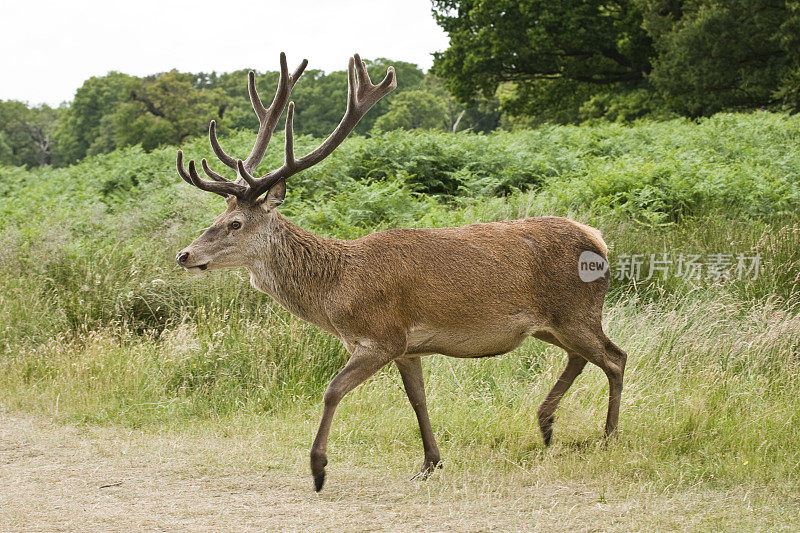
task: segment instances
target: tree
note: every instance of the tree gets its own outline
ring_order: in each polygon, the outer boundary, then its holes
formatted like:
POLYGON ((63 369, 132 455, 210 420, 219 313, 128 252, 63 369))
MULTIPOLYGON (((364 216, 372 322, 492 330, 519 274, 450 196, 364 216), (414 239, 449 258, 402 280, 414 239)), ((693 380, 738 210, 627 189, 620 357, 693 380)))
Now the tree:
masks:
POLYGON ((445 131, 450 126, 446 99, 425 90, 418 89, 403 92, 395 97, 392 101, 388 111, 376 119, 374 126, 375 130, 384 131, 399 129, 409 130, 414 129, 433 129, 445 131))
POLYGON ((374 130, 383 131, 398 129, 436 129, 449 132, 464 131, 479 131, 484 132, 496 129, 499 123, 499 112, 496 99, 482 100, 476 105, 469 107, 462 105, 449 93, 441 79, 429 73, 425 75, 419 89, 408 90, 396 95, 391 101, 387 111, 375 119, 374 130))
POLYGON ((517 122, 527 125, 542 121, 571 122, 594 118, 629 120, 644 116, 665 116, 669 109, 690 116, 708 115, 723 110, 751 109, 766 106, 800 111, 800 1, 758 0, 569 0, 551 3, 544 0, 434 0, 434 17, 450 35, 451 47, 436 57, 434 70, 445 79, 453 94, 463 102, 471 102, 480 96, 498 95, 503 112, 531 117, 517 122))
POLYGON ((0 101, 0 164, 19 166, 36 166, 50 164, 53 150, 53 135, 60 110, 51 108, 46 105, 30 108, 25 103, 17 101, 0 101))
POLYGON ((797 10, 800 3, 769 0, 731 0, 723 3, 713 0, 640 0, 644 14, 643 25, 655 40, 657 53, 650 78, 656 89, 662 93, 671 107, 681 113, 691 116, 708 115, 724 109, 748 109, 776 104, 781 98, 793 108, 792 87, 797 87, 797 77, 792 74, 797 71, 800 57, 800 21, 797 10))
POLYGON ((427 73, 422 84, 425 90, 445 103, 447 111, 447 121, 446 130, 453 132, 459 131, 488 132, 494 130, 499 126, 500 118, 499 103, 497 98, 481 99, 473 106, 465 106, 452 96, 442 79, 431 73, 427 73))
MULTIPOLYGON (((101 134, 102 117, 113 114, 120 103, 128 96, 130 85, 135 78, 118 72, 111 72, 105 76, 90 78, 77 90, 73 101, 59 121, 54 135, 58 145, 59 164, 71 164, 86 156, 90 149, 101 134)), ((94 153, 111 150, 116 146, 105 143, 100 151, 96 145, 94 153)))
POLYGON ((651 39, 641 26, 642 14, 635 0, 568 0, 557 2, 542 0, 433 0, 435 19, 450 36, 450 49, 435 56, 434 72, 446 80, 447 86, 456 98, 467 104, 474 104, 480 96, 493 97, 500 84, 512 82, 514 90, 504 103, 504 110, 514 113, 537 114, 552 110, 564 97, 578 93, 580 98, 571 98, 565 105, 575 115, 581 102, 596 92, 612 86, 639 87, 650 69, 649 59, 653 52, 651 39))
POLYGON ((34 143, 38 158, 36 164, 41 166, 51 164, 51 160, 54 149, 54 135, 56 128, 60 110, 52 108, 46 105, 42 105, 31 109, 31 119, 28 124, 30 135, 34 143))
POLYGON ((203 135, 210 120, 220 118, 224 113, 227 103, 227 97, 221 89, 198 89, 193 86, 194 75, 173 71, 136 80, 131 84, 128 96, 125 102, 119 105, 113 115, 113 136, 117 147, 139 144, 146 150, 151 150, 163 144, 180 144, 186 137, 203 135))

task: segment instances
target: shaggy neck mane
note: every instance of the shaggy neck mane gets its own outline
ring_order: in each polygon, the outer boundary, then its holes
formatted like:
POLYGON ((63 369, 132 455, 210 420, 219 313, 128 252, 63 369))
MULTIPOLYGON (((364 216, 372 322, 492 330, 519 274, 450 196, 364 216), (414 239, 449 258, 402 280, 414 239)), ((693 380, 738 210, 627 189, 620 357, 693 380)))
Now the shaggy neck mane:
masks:
POLYGON ((313 322, 322 311, 321 305, 325 300, 329 289, 337 282, 344 259, 342 241, 320 237, 297 226, 275 211, 273 221, 266 238, 268 243, 251 272, 251 281, 255 288, 271 295, 291 311, 313 322))

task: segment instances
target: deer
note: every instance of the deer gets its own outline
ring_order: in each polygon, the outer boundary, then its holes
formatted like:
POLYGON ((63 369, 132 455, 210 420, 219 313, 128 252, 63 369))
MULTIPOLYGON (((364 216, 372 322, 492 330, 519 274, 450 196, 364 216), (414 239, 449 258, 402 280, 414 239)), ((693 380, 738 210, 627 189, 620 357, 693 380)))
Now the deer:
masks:
POLYGON ((350 241, 320 237, 297 226, 277 211, 286 197, 286 179, 322 161, 339 146, 374 104, 397 87, 394 67, 388 67, 384 80, 374 85, 358 53, 349 58, 347 108, 339 124, 318 147, 300 158, 295 158, 293 125, 294 103, 288 97, 308 63, 305 59, 290 76, 285 54, 281 52, 279 82, 271 105, 265 108, 257 92, 254 72, 249 71, 248 86, 251 103, 260 123, 252 151, 244 160, 230 156, 220 147, 214 121, 210 122, 208 139, 219 160, 237 173, 234 181, 219 174, 202 158, 201 165, 206 177, 200 177, 193 159, 184 167, 182 150, 177 152, 178 176, 196 188, 223 196, 228 206, 194 242, 176 254, 177 264, 193 274, 223 268, 246 268, 253 288, 268 295, 294 315, 338 337, 350 357, 324 391, 322 416, 309 455, 315 491, 319 492, 325 483, 328 440, 334 413, 344 396, 388 364, 395 364, 419 425, 424 455, 423 465, 414 477, 426 477, 442 464, 426 402, 421 356, 436 354, 457 358, 491 357, 512 351, 530 336, 566 350, 567 365, 537 410, 537 421, 546 447, 551 444, 555 408, 589 361, 603 370, 610 385, 604 437, 609 439, 617 429, 626 356, 602 331, 602 310, 609 283, 609 270, 584 280, 579 270, 582 253, 606 261, 608 250, 599 230, 567 218, 542 217, 433 229, 390 229, 350 241), (258 177, 253 174, 286 107, 284 161, 280 167, 258 177))

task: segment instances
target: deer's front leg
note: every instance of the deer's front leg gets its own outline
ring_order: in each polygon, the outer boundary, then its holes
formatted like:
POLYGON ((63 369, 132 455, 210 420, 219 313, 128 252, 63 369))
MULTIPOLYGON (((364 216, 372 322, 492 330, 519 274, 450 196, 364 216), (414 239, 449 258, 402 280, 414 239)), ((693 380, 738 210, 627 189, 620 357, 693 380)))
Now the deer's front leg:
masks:
POLYGON ((400 354, 390 349, 358 346, 351 350, 352 356, 342 370, 336 375, 327 388, 324 395, 324 410, 318 431, 311 449, 311 469, 314 480, 315 489, 318 493, 322 489, 325 479, 325 467, 327 463, 326 451, 331 424, 335 410, 341 400, 345 395, 367 379, 400 354))

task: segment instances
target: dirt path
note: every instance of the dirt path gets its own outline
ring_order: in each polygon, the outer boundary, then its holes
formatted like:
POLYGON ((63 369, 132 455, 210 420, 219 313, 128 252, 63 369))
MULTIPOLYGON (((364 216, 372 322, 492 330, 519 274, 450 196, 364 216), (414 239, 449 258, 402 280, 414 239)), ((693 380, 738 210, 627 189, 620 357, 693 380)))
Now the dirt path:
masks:
POLYGON ((89 428, 55 424, 42 418, 0 411, 0 531, 106 530, 332 530, 339 531, 404 530, 457 531, 563 530, 712 529, 720 523, 753 530, 777 528, 762 519, 764 515, 745 493, 686 492, 667 496, 630 491, 606 502, 593 487, 574 485, 542 486, 524 476, 510 478, 499 485, 490 480, 454 481, 443 478, 415 484, 390 472, 369 472, 342 464, 336 469, 336 479, 320 495, 315 494, 304 471, 305 455, 285 468, 252 469, 245 464, 238 467, 222 466, 210 459, 221 453, 236 454, 237 438, 186 437, 179 433, 157 434, 113 428, 89 428))

